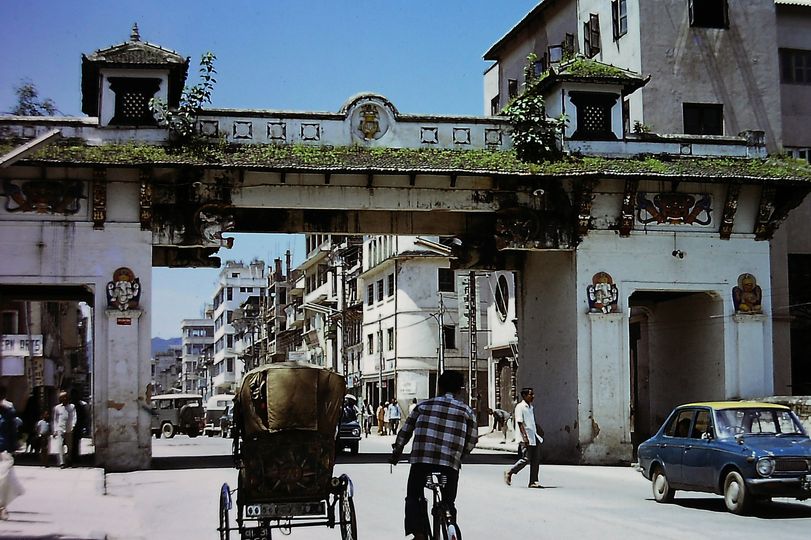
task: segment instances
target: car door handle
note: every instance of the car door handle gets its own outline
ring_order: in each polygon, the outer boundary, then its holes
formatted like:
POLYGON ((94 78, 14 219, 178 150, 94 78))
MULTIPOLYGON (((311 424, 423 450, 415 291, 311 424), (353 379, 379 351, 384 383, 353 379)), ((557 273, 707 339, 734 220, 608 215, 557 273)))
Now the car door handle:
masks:
POLYGON ((667 444, 663 443, 661 443, 657 446, 660 448, 667 448, 667 444))
POLYGON ((688 445, 685 447, 685 451, 688 450, 692 449, 693 447, 692 445, 688 445))

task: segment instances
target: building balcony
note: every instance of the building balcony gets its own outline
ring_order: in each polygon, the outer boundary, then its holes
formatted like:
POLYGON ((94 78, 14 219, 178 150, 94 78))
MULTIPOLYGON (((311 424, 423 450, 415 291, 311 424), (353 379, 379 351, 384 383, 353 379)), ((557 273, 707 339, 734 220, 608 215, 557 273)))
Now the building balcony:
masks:
POLYGON ((236 374, 233 372, 224 372, 217 375, 212 378, 212 384, 216 387, 221 387, 231 385, 236 383, 236 374))

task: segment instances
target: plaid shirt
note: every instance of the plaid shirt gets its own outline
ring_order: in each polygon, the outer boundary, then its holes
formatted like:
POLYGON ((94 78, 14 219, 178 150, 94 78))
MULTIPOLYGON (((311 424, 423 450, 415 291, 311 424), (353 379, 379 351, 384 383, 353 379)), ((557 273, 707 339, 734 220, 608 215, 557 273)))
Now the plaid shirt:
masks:
POLYGON ((453 398, 452 394, 445 394, 422 402, 411 412, 400 431, 393 446, 393 454, 398 457, 402 452, 404 447, 413 435, 413 442, 410 457, 410 463, 421 463, 448 466, 458 470, 461 466, 462 457, 471 452, 477 441, 477 425, 474 413, 465 403, 453 398))

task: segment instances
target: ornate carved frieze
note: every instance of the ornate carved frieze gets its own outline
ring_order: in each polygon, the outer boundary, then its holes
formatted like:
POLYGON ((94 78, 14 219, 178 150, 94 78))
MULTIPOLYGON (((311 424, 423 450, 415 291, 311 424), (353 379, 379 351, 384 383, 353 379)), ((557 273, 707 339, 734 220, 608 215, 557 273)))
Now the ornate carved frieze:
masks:
POLYGON ((690 194, 677 192, 670 192, 655 194, 651 200, 646 192, 640 192, 637 196, 637 220, 643 224, 686 224, 709 225, 712 220, 712 202, 710 196, 706 194, 695 196, 690 194))
POLYGON ((630 179, 625 181, 625 187, 622 202, 619 231, 621 237, 625 237, 629 236, 634 224, 634 210, 639 181, 635 179, 630 179))
POLYGON ((141 290, 140 282, 131 269, 124 267, 119 267, 113 274, 112 280, 108 282, 106 291, 108 307, 112 309, 117 309, 122 311, 138 309, 141 290))
POLYGON ((140 184, 139 201, 139 214, 141 230, 151 230, 152 226, 152 200, 153 196, 152 192, 151 175, 150 170, 142 169, 139 173, 140 184))
POLYGON ((734 220, 738 205, 738 199, 740 192, 740 184, 729 184, 727 189, 726 200, 724 205, 720 227, 719 228, 720 238, 728 240, 731 236, 734 224, 734 220))
POLYGON ((781 186, 779 189, 773 186, 763 186, 755 228, 755 234, 756 240, 767 240, 771 238, 781 222, 785 220, 791 210, 799 205, 811 190, 805 186, 781 186))
POLYGON ((496 247, 500 250, 510 249, 525 250, 548 249, 570 249, 575 247, 577 242, 572 205, 567 193, 560 184, 548 183, 541 189, 536 189, 533 193, 536 199, 531 206, 517 206, 503 208, 497 211, 495 225, 496 247))
POLYGON ((195 220, 201 243, 194 246, 203 247, 225 247, 229 249, 233 246, 234 238, 223 238, 223 233, 234 229, 235 224, 233 216, 225 206, 211 204, 203 206, 197 211, 195 220))
POLYGON ((84 186, 82 181, 66 181, 32 180, 18 182, 8 179, 3 179, 3 189, 6 199, 5 210, 12 213, 21 212, 32 212, 41 214, 68 215, 76 214, 80 208, 80 202, 84 195, 84 186))
POLYGON ((107 213, 107 186, 106 169, 94 169, 93 174, 92 218, 94 229, 103 229, 107 213))

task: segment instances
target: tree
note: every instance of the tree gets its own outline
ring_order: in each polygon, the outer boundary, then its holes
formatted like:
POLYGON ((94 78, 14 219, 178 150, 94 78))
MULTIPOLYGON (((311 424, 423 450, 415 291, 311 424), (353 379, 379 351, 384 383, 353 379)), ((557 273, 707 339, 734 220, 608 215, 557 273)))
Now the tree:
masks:
POLYGON ((149 105, 160 126, 168 128, 172 136, 179 142, 188 141, 195 135, 195 126, 197 117, 206 103, 211 103, 211 96, 216 80, 213 76, 217 73, 214 67, 215 54, 207 52, 201 56, 199 72, 201 82, 189 88, 185 88, 181 96, 179 106, 175 109, 170 109, 165 102, 157 98, 151 98, 149 105))
POLYGON ((38 91, 34 83, 28 79, 22 79, 19 85, 13 88, 17 97, 17 103, 14 109, 10 110, 10 114, 22 116, 52 116, 59 112, 54 102, 50 98, 40 99, 38 91))

